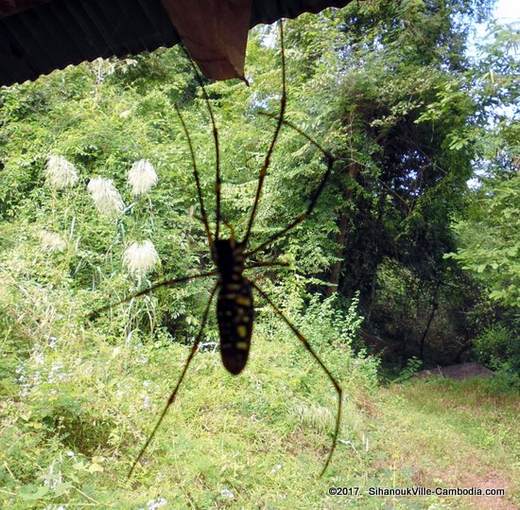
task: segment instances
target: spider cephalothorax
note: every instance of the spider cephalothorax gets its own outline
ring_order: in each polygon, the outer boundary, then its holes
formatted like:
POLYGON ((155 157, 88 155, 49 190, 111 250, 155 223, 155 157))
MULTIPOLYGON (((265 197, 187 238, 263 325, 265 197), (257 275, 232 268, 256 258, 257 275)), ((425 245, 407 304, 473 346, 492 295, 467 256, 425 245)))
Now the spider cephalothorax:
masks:
POLYGON ((217 267, 219 275, 222 281, 232 280, 241 277, 244 270, 244 264, 245 260, 244 251, 244 244, 237 242, 233 237, 229 239, 220 239, 216 241, 213 246, 213 260, 217 267))

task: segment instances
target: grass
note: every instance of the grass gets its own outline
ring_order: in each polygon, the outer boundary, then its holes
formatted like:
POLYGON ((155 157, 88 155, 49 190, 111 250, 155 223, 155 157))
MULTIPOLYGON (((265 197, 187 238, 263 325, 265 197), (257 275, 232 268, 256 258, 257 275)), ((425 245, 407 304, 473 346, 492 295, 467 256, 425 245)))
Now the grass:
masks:
POLYGON ((452 382, 440 380, 419 380, 387 387, 378 386, 375 375, 377 365, 373 360, 354 357, 348 348, 318 343, 321 324, 308 330, 321 354, 345 387, 346 404, 338 449, 325 476, 318 478, 330 445, 335 409, 335 393, 324 375, 286 330, 267 316, 257 328, 249 366, 241 376, 233 377, 223 371, 218 353, 198 353, 181 393, 133 478, 126 481, 126 474, 180 372, 189 347, 172 342, 165 334, 156 334, 155 343, 135 335, 129 340, 106 333, 109 320, 92 327, 79 320, 88 304, 88 296, 69 300, 56 289, 45 306, 33 302, 38 292, 12 293, 5 284, 0 293, 2 307, 1 345, 4 371, 0 409, 0 509, 112 508, 120 509, 190 508, 333 509, 494 508, 487 499, 424 497, 369 497, 368 487, 455 486, 505 486, 509 499, 493 500, 501 508, 517 508, 520 473, 520 435, 516 424, 520 403, 518 395, 499 393, 485 381, 452 382), (361 487, 357 497, 327 495, 330 487, 361 487), (30 302, 33 314, 19 314, 30 302))
POLYGON ((520 395, 498 392, 490 380, 474 378, 463 381, 454 381, 438 378, 422 380, 414 380, 408 383, 390 386, 379 391, 385 405, 380 408, 379 439, 378 447, 389 454, 383 463, 393 469, 409 469, 415 483, 428 486, 477 487, 492 487, 505 488, 507 499, 487 498, 452 498, 442 502, 450 508, 516 508, 520 501, 520 435, 517 418, 520 414, 520 395))

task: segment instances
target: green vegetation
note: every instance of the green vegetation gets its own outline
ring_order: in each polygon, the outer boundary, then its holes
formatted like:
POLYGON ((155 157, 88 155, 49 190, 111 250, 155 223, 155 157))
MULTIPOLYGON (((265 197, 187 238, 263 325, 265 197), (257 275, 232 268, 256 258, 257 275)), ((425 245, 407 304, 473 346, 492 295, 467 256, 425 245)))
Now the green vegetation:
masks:
MULTIPOLYGON (((311 219, 268 248, 261 259, 282 259, 291 267, 255 269, 254 277, 304 333, 345 388, 345 410, 337 451, 323 479, 317 478, 330 447, 336 402, 329 380, 260 297, 251 358, 244 373, 235 379, 224 372, 220 360, 216 319, 212 313, 201 346, 176 402, 131 480, 125 476, 178 377, 200 324, 211 282, 201 279, 133 299, 89 321, 89 313, 161 280, 207 271, 211 266, 193 180, 189 150, 173 105, 178 104, 193 139, 205 200, 214 222, 214 151, 205 102, 187 61, 176 48, 120 60, 94 61, 0 92, 0 509, 59 508, 371 508, 488 508, 489 499, 448 497, 368 497, 367 487, 504 487, 507 494, 499 509, 520 504, 520 436, 516 424, 520 403, 518 177, 517 65, 512 55, 519 35, 503 27, 493 27, 494 36, 472 61, 465 53, 469 24, 487 17, 492 3, 485 0, 377 1, 297 19, 287 23, 288 118, 337 156, 333 174, 311 219), (413 378, 420 368, 476 359, 497 372, 491 379, 460 381, 413 378), (329 486, 362 488, 359 497, 328 496, 329 486)), ((206 84, 222 139, 223 215, 240 237, 247 224, 259 171, 274 129, 273 121, 260 113, 277 111, 281 86, 279 49, 269 27, 251 32, 246 70, 252 86, 235 81, 206 84)), ((256 246, 302 212, 326 169, 322 155, 295 131, 284 127, 267 177, 252 240, 256 246)))
MULTIPOLYGON (((79 325, 78 312, 87 304, 64 300, 59 290, 43 295, 33 289, 20 295, 2 296, 3 312, 15 305, 35 309, 35 315, 3 325, 17 344, 29 332, 41 342, 33 344, 31 356, 18 351, 18 365, 13 364, 11 385, 3 387, 1 448, 2 458, 0 499, 4 508, 55 508, 64 503, 69 508, 153 508, 153 502, 167 501, 165 508, 255 508, 343 508, 347 500, 352 508, 380 508, 384 502, 394 508, 472 508, 475 500, 464 498, 376 498, 365 495, 369 487, 415 486, 506 487, 508 496, 518 495, 520 436, 516 423, 520 404, 517 394, 498 392, 489 380, 452 383, 444 380, 419 381, 379 389, 377 382, 377 363, 371 358, 354 357, 347 341, 330 345, 319 340, 322 328, 331 333, 336 326, 325 319, 329 313, 325 306, 319 323, 310 322, 317 316, 292 316, 298 322, 317 325, 306 332, 343 385, 348 396, 338 450, 329 471, 322 480, 317 478, 329 445, 335 402, 329 383, 287 331, 271 317, 263 317, 257 332, 248 370, 238 379, 224 372, 217 351, 199 353, 179 399, 133 479, 126 482, 127 471, 179 372, 189 348, 172 342, 166 334, 158 335, 152 344, 134 336, 124 343, 118 338, 108 338, 79 325), (359 486, 364 494, 360 498, 327 497, 328 486, 359 486)), ((353 317, 336 330, 337 338, 352 323, 353 317)))

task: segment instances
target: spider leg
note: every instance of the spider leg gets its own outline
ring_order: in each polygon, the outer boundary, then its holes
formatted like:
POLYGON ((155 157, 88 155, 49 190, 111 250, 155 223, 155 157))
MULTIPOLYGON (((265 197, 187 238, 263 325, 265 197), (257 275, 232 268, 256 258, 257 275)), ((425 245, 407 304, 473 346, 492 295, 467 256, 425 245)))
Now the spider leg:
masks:
MULTIPOLYGON (((323 190, 332 172, 333 166, 335 159, 334 157, 313 139, 302 130, 287 120, 283 120, 282 123, 288 126, 295 130, 323 153, 327 161, 327 169, 320 182, 317 188, 311 197, 309 204, 306 210, 295 218, 290 224, 280 231, 274 234, 258 246, 245 254, 246 257, 250 256, 260 251, 276 240, 284 236, 290 231, 309 217, 312 213, 323 190)), ((274 119, 274 115, 264 112, 263 114, 274 119)))
POLYGON ((169 397, 151 433, 134 461, 128 474, 127 479, 131 477, 135 468, 153 439, 169 408, 174 402, 180 386, 184 379, 186 373, 198 349, 207 320, 212 301, 219 284, 217 283, 213 288, 210 294, 209 300, 203 315, 201 325, 189 355, 184 365, 183 369, 176 385, 169 397))
POLYGON ((279 317, 284 321, 294 334, 300 341, 304 347, 319 365, 326 374, 332 383, 337 393, 338 399, 338 406, 332 445, 324 466, 320 474, 320 478, 324 474, 331 460, 333 454, 335 450, 340 427, 342 411, 342 396, 343 390, 337 381, 313 349, 307 340, 274 303, 266 293, 253 282, 251 282, 256 291, 265 299, 279 317))
POLYGON ((216 204, 216 223, 215 240, 219 239, 221 216, 221 186, 222 182, 221 178, 220 157, 220 153, 219 136, 214 115, 207 92, 200 74, 194 62, 186 48, 182 45, 181 45, 195 73, 196 78, 201 88, 211 121, 215 148, 215 161, 216 177, 215 182, 216 204))
POLYGON ((212 245, 212 237, 210 229, 201 189, 200 178, 196 163, 195 153, 193 147, 190 135, 177 103, 174 107, 182 126, 188 144, 192 162, 193 175, 196 183, 197 193, 202 216, 201 220, 204 226, 210 249, 212 245))
POLYGON ((259 262, 254 262, 250 265, 245 267, 244 270, 253 269, 253 268, 270 267, 290 267, 290 264, 286 262, 272 261, 257 261, 259 262))
POLYGON ((100 308, 92 312, 88 315, 88 319, 91 320, 96 319, 100 314, 113 307, 115 307, 125 303, 135 298, 148 294, 161 287, 166 286, 166 287, 175 285, 175 284, 187 282, 193 280, 217 275, 217 271, 211 271, 213 272, 202 273, 194 275, 161 281, 144 290, 138 292, 116 303, 110 304, 100 308))
POLYGON ((282 94, 280 102, 280 111, 277 124, 269 147, 265 157, 264 162, 260 170, 256 192, 254 201, 246 232, 242 244, 246 246, 249 239, 254 222, 264 182, 270 163, 272 154, 282 126, 285 113, 287 98, 286 81, 285 57, 283 31, 283 23, 280 21, 279 25, 280 29, 281 52, 282 66, 282 94))

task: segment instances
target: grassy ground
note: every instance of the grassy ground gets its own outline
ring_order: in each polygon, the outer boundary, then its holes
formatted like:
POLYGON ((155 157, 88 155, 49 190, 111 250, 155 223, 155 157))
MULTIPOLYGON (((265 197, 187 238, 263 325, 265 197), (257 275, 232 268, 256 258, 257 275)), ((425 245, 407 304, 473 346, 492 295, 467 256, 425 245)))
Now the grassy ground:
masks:
POLYGON ((222 370, 218 353, 206 352, 197 355, 177 403, 173 408, 130 482, 125 476, 179 373, 189 347, 167 341, 142 342, 136 336, 124 338, 100 334, 101 328, 82 325, 77 316, 86 305, 78 298, 70 309, 43 305, 36 288, 22 298, 34 301, 30 314, 22 315, 12 296, 0 296, 9 305, 2 314, 2 400, 0 404, 0 508, 19 509, 110 508, 155 510, 159 508, 362 509, 518 508, 520 471, 519 395, 498 394, 488 381, 453 382, 438 380, 422 380, 386 387, 377 386, 374 361, 353 356, 347 347, 318 345, 318 350, 345 387, 346 404, 338 449, 326 474, 318 478, 330 444, 335 408, 335 394, 329 382, 286 330, 268 320, 257 332, 250 362, 242 376, 232 378, 222 370), (369 487, 417 487, 505 487, 507 498, 369 496, 369 487), (359 487, 359 496, 329 496, 328 487, 359 487))
POLYGON ((463 381, 437 379, 416 381, 379 390, 380 403, 377 412, 377 424, 375 434, 380 439, 376 447, 385 454, 385 459, 376 466, 398 474, 405 472, 415 485, 428 486, 502 488, 506 489, 506 498, 478 497, 452 497, 439 500, 447 508, 501 508, 514 509, 520 507, 520 434, 518 424, 520 413, 520 395, 498 393, 491 380, 472 379, 463 381))

